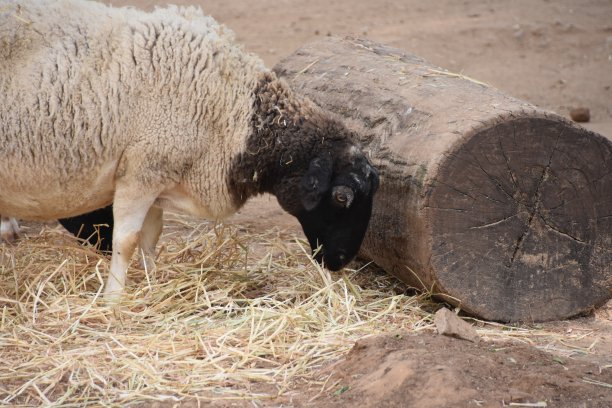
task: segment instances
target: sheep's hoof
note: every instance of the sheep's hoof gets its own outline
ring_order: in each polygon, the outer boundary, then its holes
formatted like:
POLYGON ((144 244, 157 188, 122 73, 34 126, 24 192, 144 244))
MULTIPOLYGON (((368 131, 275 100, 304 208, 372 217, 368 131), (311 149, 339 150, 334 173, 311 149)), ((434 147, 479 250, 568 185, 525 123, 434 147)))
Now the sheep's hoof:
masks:
POLYGON ((104 303, 108 306, 115 306, 120 303, 123 293, 123 286, 119 284, 113 280, 108 282, 107 283, 104 292, 103 299, 104 303))
POLYGON ((156 269, 156 264, 154 258, 155 257, 145 255, 141 257, 140 261, 140 265, 142 269, 144 269, 147 273, 151 273, 155 271, 156 269))
POLYGON ((120 292, 111 292, 107 293, 105 292, 103 297, 102 300, 102 304, 107 307, 111 309, 116 310, 118 307, 122 298, 122 293, 120 292))
POLYGON ((17 239, 18 238, 18 234, 12 233, 2 233, 4 234, 0 234, 0 242, 10 243, 14 243, 17 239))
POLYGON ((20 233, 19 227, 16 220, 12 219, 8 220, 2 219, 0 226, 0 242, 14 243, 19 237, 20 233))

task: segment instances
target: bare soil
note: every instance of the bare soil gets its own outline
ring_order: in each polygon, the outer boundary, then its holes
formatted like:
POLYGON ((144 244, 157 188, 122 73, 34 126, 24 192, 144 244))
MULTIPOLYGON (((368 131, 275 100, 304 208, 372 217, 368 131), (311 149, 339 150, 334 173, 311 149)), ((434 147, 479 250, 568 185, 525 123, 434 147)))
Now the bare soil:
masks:
POLYGON ((319 406, 323 403, 333 406, 400 407, 434 408, 439 407, 496 407, 513 404, 537 404, 562 407, 612 407, 612 393, 609 389, 592 384, 592 380, 610 382, 612 378, 610 370, 602 370, 595 364, 577 360, 568 360, 537 350, 530 346, 511 344, 499 345, 487 343, 476 344, 463 340, 429 334, 416 334, 398 333, 394 335, 375 336, 358 341, 344 361, 335 367, 332 378, 335 382, 333 391, 320 400, 319 406))
MULTIPOLYGON (((591 120, 586 126, 612 138, 612 2, 608 0, 513 0, 441 0, 429 2, 418 0, 336 0, 273 0, 186 0, 172 3, 201 5, 205 11, 234 30, 246 49, 260 55, 270 67, 303 44, 323 35, 367 37, 414 53, 437 65, 490 84, 507 93, 567 116, 570 108, 583 106, 590 108, 591 120)), ((210 406, 427 407, 491 407, 510 406, 567 407, 611 407, 612 402, 612 308, 609 304, 591 316, 541 326, 559 333, 584 331, 584 340, 567 344, 562 353, 558 347, 545 352, 549 339, 532 339, 534 345, 483 341, 477 344, 428 333, 401 333, 361 339, 343 361, 330 363, 321 373, 321 379, 331 375, 323 387, 314 388, 308 384, 296 384, 294 389, 275 400, 228 402, 213 402, 210 406)), ((273 197, 263 196, 252 201, 230 221, 256 230, 277 226, 292 234, 301 234, 296 221, 282 212, 273 197)), ((163 2, 148 0, 112 1, 115 6, 128 4, 147 9, 163 2)))

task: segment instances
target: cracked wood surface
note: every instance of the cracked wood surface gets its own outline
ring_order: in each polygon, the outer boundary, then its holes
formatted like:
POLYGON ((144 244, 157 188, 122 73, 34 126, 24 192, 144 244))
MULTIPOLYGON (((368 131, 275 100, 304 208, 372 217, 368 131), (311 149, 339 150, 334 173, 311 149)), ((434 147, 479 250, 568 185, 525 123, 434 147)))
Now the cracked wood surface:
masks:
POLYGON ((601 176, 612 164, 609 146, 600 139, 582 134, 579 129, 564 126, 552 117, 544 118, 532 116, 511 121, 512 132, 508 132, 508 123, 503 121, 474 135, 441 169, 436 177, 445 183, 433 183, 429 200, 441 207, 454 206, 466 210, 461 213, 447 214, 431 208, 432 240, 437 243, 432 249, 432 264, 439 286, 449 293, 461 293, 464 306, 477 302, 486 302, 486 310, 479 315, 497 320, 544 320, 558 318, 559 313, 571 316, 607 299, 610 293, 610 222, 597 220, 594 206, 608 206, 603 211, 610 212, 610 179, 601 176), (580 156, 572 159, 565 157, 576 149, 576 140, 586 140, 580 148, 580 156), (608 158, 597 163, 597 158, 607 147, 608 158), (576 168, 580 169, 581 181, 572 180, 576 168), (499 310, 503 311, 504 317, 494 313, 499 310), (456 191, 468 191, 467 195, 456 191))
POLYGON ((538 321, 559 319, 586 312, 612 296, 612 145, 609 140, 479 82, 432 66, 418 57, 366 40, 327 38, 302 48, 276 66, 276 71, 322 106, 338 114, 353 128, 382 175, 370 228, 361 253, 409 284, 434 291, 441 297, 482 318, 503 321, 538 321))

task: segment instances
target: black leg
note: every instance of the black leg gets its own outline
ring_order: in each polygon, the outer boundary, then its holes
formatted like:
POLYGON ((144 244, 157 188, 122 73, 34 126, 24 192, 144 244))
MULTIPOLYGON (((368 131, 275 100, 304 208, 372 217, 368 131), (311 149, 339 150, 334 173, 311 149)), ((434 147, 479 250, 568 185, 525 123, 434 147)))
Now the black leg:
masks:
POLYGON ((63 227, 76 236, 99 248, 102 252, 112 252, 113 211, 111 205, 88 213, 73 217, 59 220, 63 227))

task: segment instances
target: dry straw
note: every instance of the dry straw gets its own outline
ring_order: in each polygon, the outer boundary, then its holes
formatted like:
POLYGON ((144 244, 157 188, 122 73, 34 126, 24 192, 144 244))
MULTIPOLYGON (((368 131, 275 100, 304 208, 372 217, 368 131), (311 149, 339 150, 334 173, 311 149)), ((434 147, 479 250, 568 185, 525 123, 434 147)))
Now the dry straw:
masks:
MULTIPOLYGON (((155 272, 142 270, 135 261, 130 269, 126 296, 117 307, 106 306, 100 293, 107 274, 110 260, 81 245, 57 227, 30 233, 15 245, 0 245, 0 404, 15 406, 47 405, 68 406, 148 404, 153 401, 257 400, 277 397, 306 382, 318 389, 324 389, 326 377, 320 369, 340 359, 359 337, 398 330, 432 330, 432 313, 435 307, 424 296, 405 296, 406 287, 372 267, 331 274, 310 260, 305 242, 285 237, 275 231, 262 234, 170 216, 165 230, 155 272)), ((529 330, 488 326, 479 330, 487 339, 528 338, 529 330)))
POLYGON ((109 262, 93 250, 81 246, 58 228, 45 228, 38 236, 28 236, 14 246, 3 246, 1 250, 0 301, 1 312, 0 331, 0 403, 15 405, 50 404, 83 406, 90 404, 123 404, 155 400, 258 398, 273 397, 288 390, 296 380, 311 380, 319 367, 339 358, 360 337, 399 327, 417 330, 430 326, 429 314, 419 308, 419 298, 401 295, 400 285, 384 275, 373 272, 350 271, 332 275, 309 259, 304 242, 281 238, 277 232, 259 234, 173 218, 164 236, 156 271, 144 271, 135 261, 129 272, 130 281, 123 301, 116 309, 105 305, 101 295, 101 285, 107 275, 109 262))

